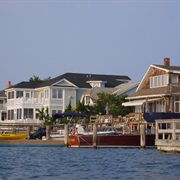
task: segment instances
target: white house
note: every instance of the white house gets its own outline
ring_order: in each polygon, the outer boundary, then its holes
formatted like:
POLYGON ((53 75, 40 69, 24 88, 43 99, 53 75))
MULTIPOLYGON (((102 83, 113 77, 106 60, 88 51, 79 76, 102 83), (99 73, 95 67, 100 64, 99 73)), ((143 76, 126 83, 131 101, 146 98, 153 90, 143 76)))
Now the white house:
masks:
POLYGON ((38 112, 37 110, 43 107, 48 107, 50 115, 60 112, 64 112, 66 108, 70 101, 73 108, 76 107, 76 104, 88 90, 90 90, 95 87, 104 88, 113 88, 118 87, 118 85, 126 83, 130 81, 130 79, 128 76, 112 75, 85 74, 79 73, 66 73, 47 81, 43 82, 21 82, 12 86, 10 83, 9 86, 5 91, 7 96, 7 99, 5 119, 10 120, 34 119, 38 119, 38 112))

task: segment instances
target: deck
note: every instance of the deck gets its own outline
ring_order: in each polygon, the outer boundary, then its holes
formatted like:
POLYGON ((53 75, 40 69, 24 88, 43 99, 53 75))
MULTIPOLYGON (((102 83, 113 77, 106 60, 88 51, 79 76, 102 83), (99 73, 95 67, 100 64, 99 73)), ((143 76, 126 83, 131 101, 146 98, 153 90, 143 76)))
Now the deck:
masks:
POLYGON ((155 145, 156 145, 158 150, 163 151, 169 151, 180 152, 180 119, 164 119, 162 120, 157 120, 156 123, 156 136, 155 145))

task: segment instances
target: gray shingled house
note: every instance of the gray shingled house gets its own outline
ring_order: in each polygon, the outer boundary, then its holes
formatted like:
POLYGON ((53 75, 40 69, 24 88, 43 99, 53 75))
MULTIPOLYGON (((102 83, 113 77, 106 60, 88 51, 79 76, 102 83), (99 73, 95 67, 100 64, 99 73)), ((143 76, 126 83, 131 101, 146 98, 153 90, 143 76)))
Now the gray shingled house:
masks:
POLYGON ((135 93, 131 94, 127 99, 130 101, 122 104, 125 106, 134 106, 134 113, 128 115, 127 117, 129 122, 131 122, 137 125, 143 122, 154 123, 156 119, 176 118, 180 118, 180 66, 170 66, 170 58, 164 58, 164 64, 162 65, 151 64, 140 83, 135 93))

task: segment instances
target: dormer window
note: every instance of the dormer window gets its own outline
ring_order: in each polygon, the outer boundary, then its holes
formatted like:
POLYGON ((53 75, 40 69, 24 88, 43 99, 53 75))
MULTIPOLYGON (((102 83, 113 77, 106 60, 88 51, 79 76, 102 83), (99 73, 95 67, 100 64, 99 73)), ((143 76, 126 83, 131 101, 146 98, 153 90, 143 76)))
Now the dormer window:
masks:
POLYGON ((167 74, 165 75, 154 76, 150 77, 150 88, 154 88, 167 86, 169 82, 168 79, 168 75, 167 74))
POLYGON ((99 87, 104 88, 106 83, 108 82, 104 81, 87 81, 87 84, 88 82, 91 86, 92 87, 99 87))

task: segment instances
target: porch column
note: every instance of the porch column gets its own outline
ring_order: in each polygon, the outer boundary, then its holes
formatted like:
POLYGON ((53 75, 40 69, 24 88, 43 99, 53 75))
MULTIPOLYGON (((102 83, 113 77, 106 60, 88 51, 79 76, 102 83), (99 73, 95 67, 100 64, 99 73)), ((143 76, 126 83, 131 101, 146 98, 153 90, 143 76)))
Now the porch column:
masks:
POLYGON ((23 121, 24 117, 24 109, 22 107, 21 112, 22 110, 21 114, 21 118, 23 121))

